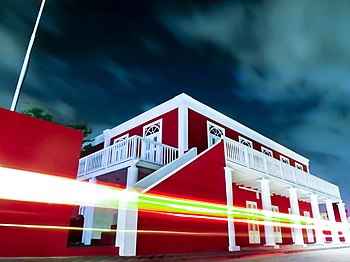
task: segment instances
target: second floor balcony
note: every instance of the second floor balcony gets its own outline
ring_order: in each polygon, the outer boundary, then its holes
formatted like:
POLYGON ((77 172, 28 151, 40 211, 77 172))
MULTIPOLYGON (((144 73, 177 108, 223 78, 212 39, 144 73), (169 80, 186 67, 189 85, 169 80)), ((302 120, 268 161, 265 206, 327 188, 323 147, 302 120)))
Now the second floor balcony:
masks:
POLYGON ((118 167, 122 168, 126 166, 129 161, 141 161, 146 164, 153 165, 155 168, 163 166, 173 161, 178 158, 178 149, 143 137, 137 136, 133 136, 115 144, 91 154, 80 159, 79 164, 77 177, 80 181, 89 178, 91 174, 98 172, 102 174, 105 170, 118 169, 118 167))
MULTIPOLYGON (((238 167, 242 167, 242 170, 250 170, 250 173, 255 173, 257 177, 261 177, 268 178, 280 184, 285 184, 278 190, 283 196, 283 191, 289 186, 300 188, 300 189, 305 191, 305 196, 311 193, 314 193, 322 197, 329 198, 336 200, 340 200, 341 198, 338 186, 335 185, 320 178, 283 162, 271 157, 231 139, 227 138, 224 138, 226 159, 229 163, 233 163, 238 167)), ((254 178, 250 177, 249 179, 249 174, 245 173, 246 174, 238 174, 237 179, 241 181, 249 181, 251 185, 254 178)))

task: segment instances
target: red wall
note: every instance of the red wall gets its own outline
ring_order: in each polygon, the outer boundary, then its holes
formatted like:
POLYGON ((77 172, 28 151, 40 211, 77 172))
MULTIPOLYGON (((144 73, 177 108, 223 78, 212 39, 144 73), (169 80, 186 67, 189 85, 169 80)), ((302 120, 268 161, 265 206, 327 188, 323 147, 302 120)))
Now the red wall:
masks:
MULTIPOLYGON (((210 233, 218 233, 221 235, 199 235, 186 235, 156 234, 138 233, 137 238, 137 255, 156 254, 163 254, 191 252, 202 252, 227 251, 228 247, 227 222, 204 219, 177 217, 166 214, 164 215, 139 211, 138 226, 138 230, 155 230, 201 232, 210 233)), ((217 203, 226 204, 226 198, 224 168, 224 156, 223 143, 220 143, 195 160, 149 191, 148 193, 168 195, 217 203)))
MULTIPOLYGON (((229 128, 224 126, 221 124, 198 113, 190 109, 189 108, 188 117, 188 122, 189 148, 197 147, 198 151, 200 152, 204 150, 208 147, 207 124, 208 120, 213 123, 225 129, 225 136, 236 141, 239 141, 238 137, 241 136, 248 139, 253 142, 253 148, 261 152, 261 146, 271 150, 273 153, 274 158, 280 160, 280 153, 256 141, 252 140, 252 139, 229 128)), ((289 159, 290 165, 295 166, 295 160, 287 156, 282 155, 289 159)), ((303 165, 304 172, 308 172, 307 168, 304 164, 297 162, 303 165)))
POLYGON ((143 127, 147 125, 160 119, 162 119, 162 143, 171 146, 178 148, 178 109, 174 109, 174 110, 168 112, 164 114, 150 120, 142 124, 127 131, 117 135, 112 138, 110 143, 112 144, 114 143, 114 139, 118 138, 126 134, 129 134, 129 137, 136 135, 143 137, 143 127))
MULTIPOLYGON (((72 178, 76 177, 83 134, 79 131, 66 127, 0 108, 1 127, 0 132, 0 166, 31 171, 72 178)), ((89 253, 93 250, 83 249, 66 249, 68 232, 66 230, 36 229, 0 226, 0 257, 9 257, 13 256, 20 257, 80 255, 89 253)), ((68 226, 73 207, 69 206, 40 203, 0 200, 0 224, 45 225, 68 226)), ((111 250, 95 250, 94 255, 101 253, 111 254, 111 250)))

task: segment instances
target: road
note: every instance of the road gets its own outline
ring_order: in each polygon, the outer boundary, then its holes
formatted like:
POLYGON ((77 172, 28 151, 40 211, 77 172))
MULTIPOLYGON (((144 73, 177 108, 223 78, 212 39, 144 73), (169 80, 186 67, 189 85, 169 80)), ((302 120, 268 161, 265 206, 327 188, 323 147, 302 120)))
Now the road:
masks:
POLYGON ((252 257, 248 257, 237 259, 231 259, 219 260, 224 262, 233 261, 253 261, 260 262, 264 261, 275 262, 297 262, 299 261, 306 262, 304 261, 311 262, 315 261, 320 262, 330 262, 334 261, 339 262, 350 262, 350 248, 342 248, 340 249, 317 250, 315 251, 305 252, 290 254, 274 254, 273 256, 267 255, 262 256, 260 255, 252 257))

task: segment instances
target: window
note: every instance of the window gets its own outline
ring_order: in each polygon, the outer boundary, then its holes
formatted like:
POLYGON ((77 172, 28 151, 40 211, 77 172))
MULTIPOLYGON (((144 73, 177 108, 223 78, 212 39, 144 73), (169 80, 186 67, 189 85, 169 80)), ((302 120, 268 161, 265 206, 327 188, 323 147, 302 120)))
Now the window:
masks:
POLYGON ((239 137, 239 143, 240 143, 251 148, 253 148, 253 144, 252 141, 249 140, 240 136, 239 137))
MULTIPOLYGON (((257 219, 250 219, 248 220, 252 222, 250 223, 248 223, 248 227, 249 243, 252 244, 260 244, 260 239, 259 224, 257 219)), ((246 207, 250 209, 257 209, 257 203, 255 202, 250 201, 246 201, 246 207)))
POLYGON ((162 137, 162 120, 158 120, 154 122, 143 127, 143 137, 145 137, 154 141, 159 142, 161 143, 162 137))
POLYGON ((261 147, 261 149, 262 153, 268 156, 273 157, 273 152, 270 150, 264 147, 261 147))
POLYGON ((116 144, 126 140, 128 137, 129 139, 129 134, 126 134, 122 136, 115 139, 114 140, 113 144, 116 144))
POLYGON ((280 158, 280 159, 283 163, 290 164, 289 159, 281 155, 280 158))
MULTIPOLYGON (((273 227, 274 231, 274 238, 276 243, 282 243, 282 236, 281 227, 279 226, 274 225, 273 227)), ((273 206, 273 205, 271 206, 272 212, 279 213, 279 209, 278 206, 273 206)))
POLYGON ((225 137, 225 129, 214 124, 208 121, 207 120, 207 124, 208 142, 208 147, 212 146, 213 145, 219 141, 224 135, 225 137))
POLYGON ((296 162, 295 164, 296 168, 303 171, 304 170, 302 165, 296 162))

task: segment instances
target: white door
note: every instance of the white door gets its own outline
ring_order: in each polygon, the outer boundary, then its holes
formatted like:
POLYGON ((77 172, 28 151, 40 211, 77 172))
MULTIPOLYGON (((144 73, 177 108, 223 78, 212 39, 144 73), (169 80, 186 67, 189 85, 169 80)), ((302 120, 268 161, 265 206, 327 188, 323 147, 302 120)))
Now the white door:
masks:
MULTIPOLYGON (((259 227, 258 223, 254 223, 248 223, 248 227, 249 241, 250 244, 260 244, 260 234, 259 227)), ((257 209, 257 204, 256 202, 246 201, 246 207, 250 209, 257 209)), ((258 220, 253 219, 249 219, 249 220, 258 222, 258 220)))
MULTIPOLYGON (((279 226, 273 226, 274 230, 274 238, 276 243, 282 243, 282 236, 281 227, 279 226)), ((272 210, 272 212, 280 213, 279 212, 278 206, 271 206, 272 210)))
MULTIPOLYGON (((295 228, 293 227, 291 227, 292 241, 295 242, 295 228)), ((288 208, 288 211, 290 215, 291 213, 291 208, 288 208)))
MULTIPOLYGON (((311 228, 307 228, 306 231, 307 233, 308 243, 312 243, 314 242, 314 238, 313 231, 311 228)), ((306 211, 304 211, 304 217, 306 217, 310 218, 310 212, 306 211)))
POLYGON ((112 154, 112 163, 116 163, 121 162, 126 160, 127 156, 127 147, 128 145, 126 140, 128 139, 129 135, 127 134, 114 140, 114 144, 112 154))
POLYGON ((143 136, 152 141, 149 141, 143 142, 142 148, 143 154, 143 158, 148 161, 153 162, 160 163, 162 158, 161 149, 160 145, 162 137, 161 126, 161 121, 157 121, 149 125, 145 126, 143 132, 143 136))

